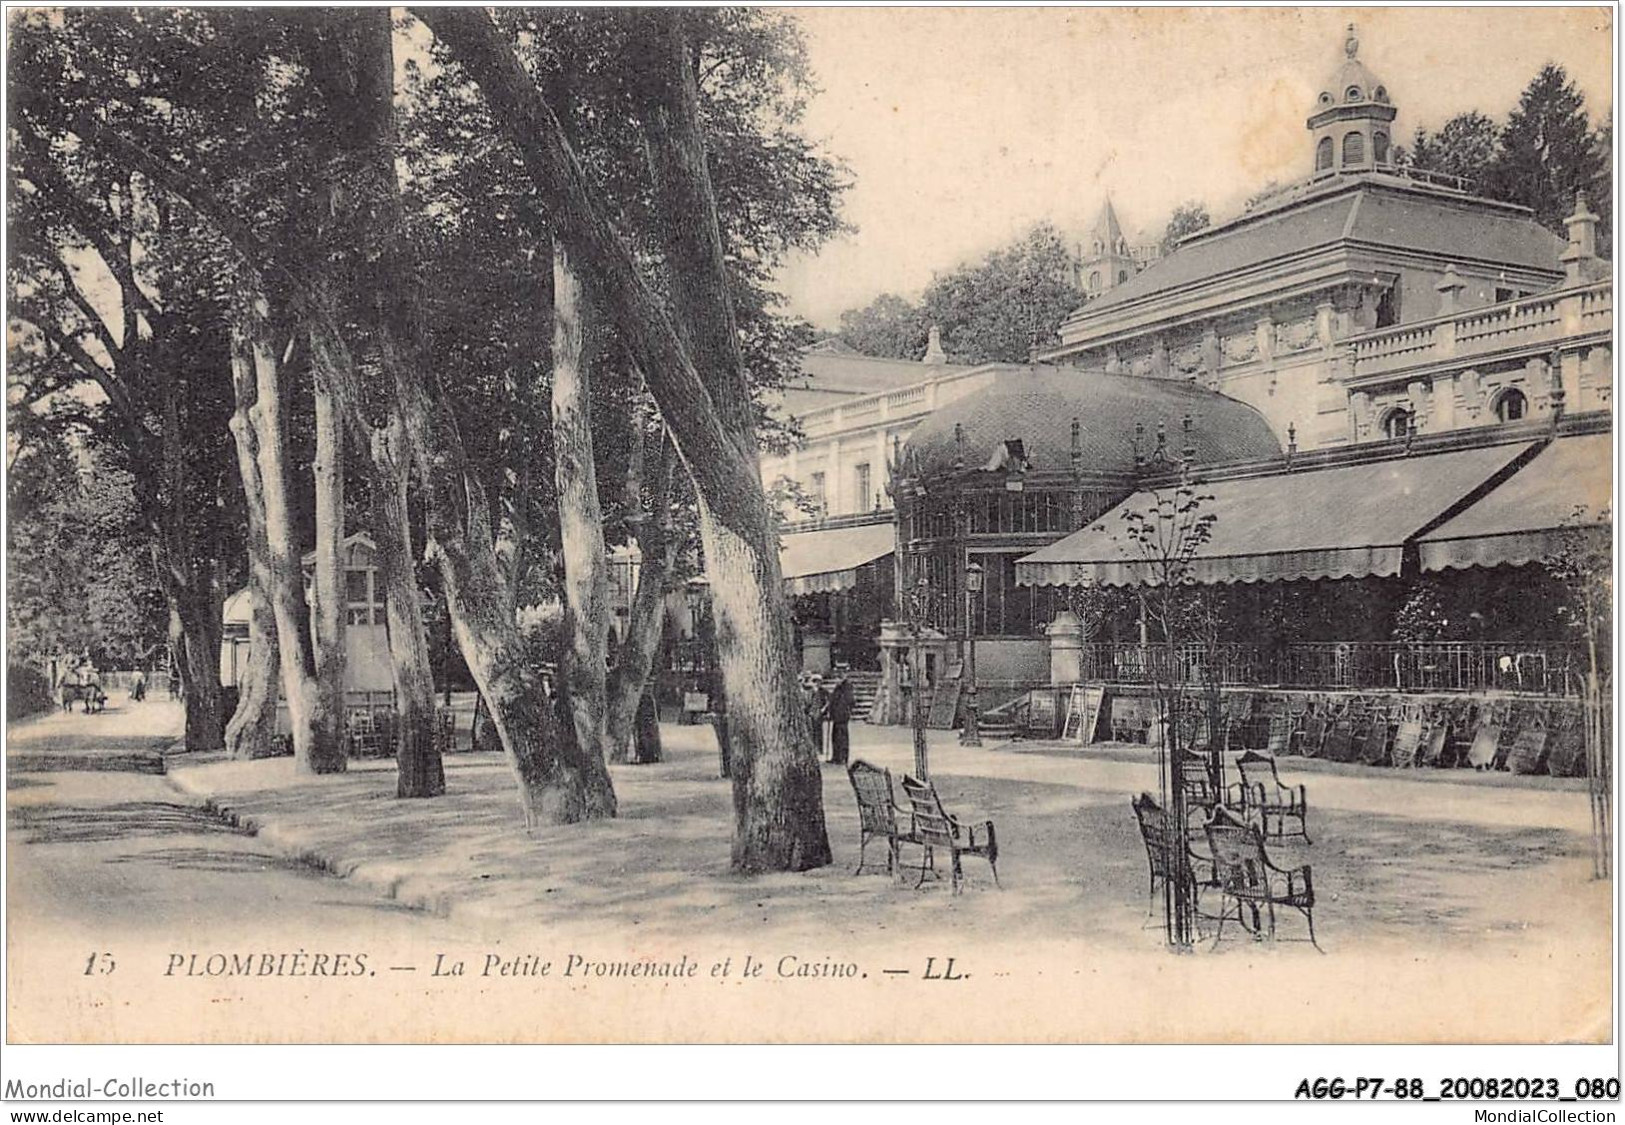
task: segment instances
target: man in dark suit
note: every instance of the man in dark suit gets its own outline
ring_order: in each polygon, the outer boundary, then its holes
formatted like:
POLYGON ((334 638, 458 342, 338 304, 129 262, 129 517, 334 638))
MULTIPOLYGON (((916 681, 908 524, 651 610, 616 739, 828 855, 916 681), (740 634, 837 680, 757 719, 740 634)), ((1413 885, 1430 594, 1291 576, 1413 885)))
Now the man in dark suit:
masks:
POLYGON ((825 712, 831 724, 831 762, 842 766, 848 763, 850 746, 848 725, 853 711, 855 693, 853 685, 844 669, 837 672, 838 678, 830 694, 825 712))

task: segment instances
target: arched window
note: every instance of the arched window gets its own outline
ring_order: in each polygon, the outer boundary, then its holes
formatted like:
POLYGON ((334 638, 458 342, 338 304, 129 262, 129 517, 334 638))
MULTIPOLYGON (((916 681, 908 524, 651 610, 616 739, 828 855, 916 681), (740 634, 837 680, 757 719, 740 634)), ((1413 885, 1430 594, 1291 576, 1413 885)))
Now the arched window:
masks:
POLYGON ((1527 398, 1520 390, 1508 389, 1499 396, 1495 404, 1495 414, 1500 422, 1515 421, 1526 417, 1528 407, 1527 398))
POLYGON ((1317 143, 1315 166, 1317 172, 1329 169, 1333 166, 1334 152, 1334 145, 1331 137, 1324 137, 1317 143))
POLYGON ((1345 92, 1345 100, 1349 102, 1355 102, 1361 99, 1361 89, 1356 85, 1350 85, 1345 92))
POLYGON ((1120 270, 1118 273, 1117 280, 1119 284, 1121 284, 1127 281, 1129 277, 1128 271, 1124 270, 1120 270))
POLYGON ((1384 164, 1388 162, 1389 156, 1389 138, 1387 134, 1379 131, 1373 135, 1373 161, 1377 164, 1384 164))
POLYGON ((1323 106, 1332 105, 1334 98, 1330 92, 1322 92, 1319 96, 1319 104, 1323 106))
POLYGON ((1342 164, 1346 166, 1363 164, 1365 159, 1363 135, 1357 132, 1351 132, 1344 135, 1342 150, 1342 164))
POLYGON ((1374 99, 1380 103, 1386 103, 1388 100, 1388 94, 1384 86, 1378 86, 1374 92, 1374 99))
POLYGON ((1394 408, 1384 415, 1381 423, 1381 427, 1384 437, 1391 439, 1400 439, 1405 437, 1412 431, 1413 423, 1413 414, 1406 408, 1394 408))
POLYGON ((1088 281, 1088 290, 1095 291, 1101 287, 1101 272, 1097 270, 1090 273, 1088 281))

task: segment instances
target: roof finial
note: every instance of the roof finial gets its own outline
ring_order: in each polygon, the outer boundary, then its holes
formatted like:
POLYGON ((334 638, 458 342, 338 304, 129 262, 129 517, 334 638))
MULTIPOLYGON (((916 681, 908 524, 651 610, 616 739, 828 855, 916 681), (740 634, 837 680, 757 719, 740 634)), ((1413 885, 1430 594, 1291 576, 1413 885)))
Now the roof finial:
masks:
POLYGON ((1348 58, 1352 59, 1356 58, 1359 46, 1359 42, 1354 24, 1350 23, 1347 27, 1347 35, 1344 45, 1345 52, 1348 58))

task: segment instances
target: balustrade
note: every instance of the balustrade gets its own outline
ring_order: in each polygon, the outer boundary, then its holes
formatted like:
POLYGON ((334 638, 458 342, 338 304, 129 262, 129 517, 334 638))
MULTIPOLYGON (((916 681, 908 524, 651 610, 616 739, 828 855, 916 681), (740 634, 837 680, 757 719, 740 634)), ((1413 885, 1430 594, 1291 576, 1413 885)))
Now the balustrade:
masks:
POLYGON ((1612 324, 1612 282, 1607 280, 1587 287, 1522 298, 1423 323, 1380 330, 1351 338, 1354 379, 1449 359, 1481 358, 1489 353, 1532 344, 1559 343, 1566 335, 1607 329, 1612 324))

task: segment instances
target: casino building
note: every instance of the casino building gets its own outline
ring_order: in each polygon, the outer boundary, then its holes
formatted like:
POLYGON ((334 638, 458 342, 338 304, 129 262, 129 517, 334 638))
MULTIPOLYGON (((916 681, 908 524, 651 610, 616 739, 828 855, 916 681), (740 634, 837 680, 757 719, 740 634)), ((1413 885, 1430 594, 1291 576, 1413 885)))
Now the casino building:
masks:
POLYGON ((1181 478, 1199 480, 1215 529, 1192 563, 1194 581, 1220 587, 1234 619, 1256 625, 1229 642, 1225 682, 1335 688, 1574 693, 1579 666, 1564 584, 1547 564, 1611 542, 1612 276, 1596 249, 1597 216, 1578 199, 1564 239, 1537 225, 1528 209, 1475 197, 1451 180, 1394 165, 1395 90, 1364 64, 1353 28, 1306 118, 1303 178, 1255 201, 1243 214, 1185 238, 1169 255, 1114 274, 1025 365, 915 365, 886 387, 838 396, 798 414, 807 442, 763 471, 829 500, 823 514, 785 526, 784 565, 809 661, 878 666, 877 720, 899 721, 903 661, 916 643, 928 653, 930 685, 963 675, 959 656, 971 637, 984 707, 1050 682, 1132 682, 1141 636, 1108 594, 1146 581, 1145 563, 1124 544, 1123 518, 1181 478), (1322 612, 1282 616, 1287 603, 1315 604, 1322 612))

